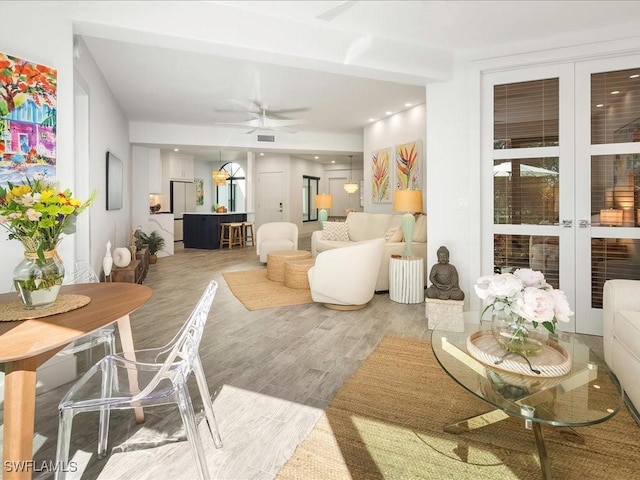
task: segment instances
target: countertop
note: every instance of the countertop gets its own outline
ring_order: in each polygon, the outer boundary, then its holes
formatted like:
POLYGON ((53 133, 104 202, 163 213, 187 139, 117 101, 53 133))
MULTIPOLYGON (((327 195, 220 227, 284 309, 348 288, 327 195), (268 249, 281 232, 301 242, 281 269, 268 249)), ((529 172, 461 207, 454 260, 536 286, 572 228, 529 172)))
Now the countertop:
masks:
POLYGON ((246 214, 248 212, 227 212, 223 213, 211 212, 184 212, 183 216, 184 215, 218 215, 222 216, 227 215, 246 214))

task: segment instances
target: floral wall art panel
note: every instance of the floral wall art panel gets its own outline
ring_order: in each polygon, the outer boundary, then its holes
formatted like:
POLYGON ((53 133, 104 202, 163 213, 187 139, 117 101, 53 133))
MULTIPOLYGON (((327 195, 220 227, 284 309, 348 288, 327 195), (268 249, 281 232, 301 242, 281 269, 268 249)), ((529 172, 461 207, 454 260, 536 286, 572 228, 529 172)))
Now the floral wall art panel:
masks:
POLYGON ((196 206, 200 206, 204 205, 204 184, 203 179, 198 178, 194 180, 195 189, 196 201, 196 206))
POLYGON ((387 148, 372 152, 372 203, 387 203, 391 202, 391 190, 392 184, 390 164, 390 160, 392 152, 392 148, 387 148))
POLYGON ((0 52, 0 186, 6 186, 8 182, 19 184, 27 177, 55 181, 56 173, 56 127, 57 73, 55 69, 0 52))
POLYGON ((415 190, 422 190, 421 175, 421 144, 421 140, 415 141, 396 146, 395 151, 395 172, 396 180, 395 185, 396 189, 404 190, 408 189, 415 190))

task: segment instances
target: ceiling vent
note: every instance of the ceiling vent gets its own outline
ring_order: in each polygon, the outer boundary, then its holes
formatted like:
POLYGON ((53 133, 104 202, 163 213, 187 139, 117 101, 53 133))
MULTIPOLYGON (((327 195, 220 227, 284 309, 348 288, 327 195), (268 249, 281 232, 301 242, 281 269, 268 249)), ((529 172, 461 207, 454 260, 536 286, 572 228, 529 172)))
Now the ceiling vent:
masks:
POLYGON ((275 136, 273 135, 257 135, 257 141, 260 142, 275 142, 275 136))

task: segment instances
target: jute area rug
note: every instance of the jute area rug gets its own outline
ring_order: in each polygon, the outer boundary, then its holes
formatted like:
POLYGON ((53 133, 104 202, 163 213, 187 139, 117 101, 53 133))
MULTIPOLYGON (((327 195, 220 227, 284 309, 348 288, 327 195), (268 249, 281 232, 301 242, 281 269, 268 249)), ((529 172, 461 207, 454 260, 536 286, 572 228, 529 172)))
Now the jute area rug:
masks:
MULTIPOLYGON (((445 425, 491 410, 489 405, 477 399, 448 377, 435 360, 428 341, 386 336, 352 377, 341 387, 321 418, 276 477, 281 480, 347 479, 542 479, 533 432, 525 429, 522 420, 510 418, 471 433, 451 434, 442 432, 445 425)), ((598 425, 576 429, 585 439, 584 445, 564 439, 559 430, 543 426, 553 479, 640 479, 640 429, 632 419, 625 407, 610 420, 598 425)))
POLYGON ((308 289, 293 289, 284 285, 284 283, 271 281, 267 277, 267 268, 230 272, 224 272, 223 276, 233 294, 239 299, 248 310, 255 310, 278 307, 309 303, 313 303, 310 290, 308 289))

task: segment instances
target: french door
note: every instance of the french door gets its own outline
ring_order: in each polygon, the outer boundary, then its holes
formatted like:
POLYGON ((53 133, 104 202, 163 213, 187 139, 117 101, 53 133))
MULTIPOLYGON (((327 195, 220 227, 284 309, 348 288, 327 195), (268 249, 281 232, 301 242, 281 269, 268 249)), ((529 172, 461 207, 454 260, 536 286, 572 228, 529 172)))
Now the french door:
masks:
POLYGON ((640 279, 640 55, 624 57, 577 63, 576 70, 576 156, 581 166, 576 169, 576 214, 578 221, 576 232, 576 282, 577 287, 576 308, 577 332, 602 335, 602 286, 607 279, 640 279))
POLYGON ((626 57, 602 61, 580 62, 483 75, 483 139, 483 173, 483 184, 493 199, 483 209, 483 270, 511 271, 517 268, 531 268, 542 271, 550 284, 565 291, 576 314, 571 323, 558 326, 564 330, 601 335, 602 331, 602 285, 609 278, 640 278, 640 81, 640 57, 626 57))

